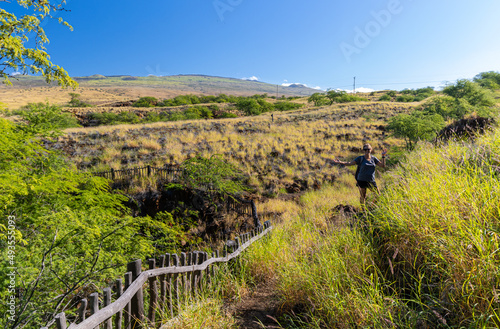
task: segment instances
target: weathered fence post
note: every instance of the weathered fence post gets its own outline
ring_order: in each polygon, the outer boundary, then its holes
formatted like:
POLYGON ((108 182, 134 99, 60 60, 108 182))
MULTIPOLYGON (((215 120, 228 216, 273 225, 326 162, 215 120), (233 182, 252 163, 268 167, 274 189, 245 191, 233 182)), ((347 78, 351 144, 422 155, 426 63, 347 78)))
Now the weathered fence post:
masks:
MULTIPOLYGON (((198 275, 197 271, 192 271, 191 274, 191 292, 193 296, 195 296, 197 291, 197 283, 196 283, 198 275)), ((192 256, 190 265, 196 265, 198 261, 198 252, 196 251, 191 253, 192 256)))
MULTIPOLYGON (((132 316, 131 313, 131 302, 129 302, 126 307, 125 310, 124 319, 125 329, 131 329, 132 316)), ((131 272, 127 272, 124 276, 125 282, 125 291, 129 288, 132 283, 132 274, 131 272)))
MULTIPOLYGON (((211 267, 212 277, 215 277, 215 269, 217 265, 216 264, 216 263, 212 264, 211 267)), ((213 253, 212 257, 215 258, 219 258, 219 250, 215 250, 213 253)))
MULTIPOLYGON (((204 279, 204 271, 206 274, 206 271, 200 270, 198 272, 198 284, 199 292, 201 295, 202 289, 202 282, 204 279)), ((200 252, 198 257, 198 265, 202 265, 204 262, 206 258, 206 253, 204 252, 200 252)))
MULTIPOLYGON (((180 255, 180 266, 182 267, 187 265, 187 257, 186 253, 182 252, 180 255)), ((181 276, 181 286, 184 291, 187 289, 186 280, 187 282, 187 273, 182 275, 181 276)))
POLYGON ((147 176, 150 177, 151 175, 151 167, 149 164, 147 167, 147 176))
MULTIPOLYGON (((186 296, 190 296, 189 295, 191 291, 191 280, 193 273, 191 272, 186 272, 184 280, 185 280, 185 290, 186 296)), ((194 252, 190 252, 186 254, 186 266, 190 266, 192 265, 193 253, 194 252)))
MULTIPOLYGON (((90 309, 91 315, 92 315, 98 312, 99 308, 99 298, 98 300, 99 294, 97 293, 91 293, 89 297, 90 309)), ((93 329, 97 329, 100 327, 98 326, 93 329)))
MULTIPOLYGON (((173 310, 172 291, 172 275, 167 273, 166 280, 167 285, 166 290, 166 294, 167 306, 170 312, 171 317, 173 317, 173 310)), ((170 261, 171 257, 170 254, 166 254, 165 257, 165 263, 166 267, 170 267, 171 265, 170 261)))
MULTIPOLYGON (((137 329, 141 327, 139 324, 143 322, 144 314, 144 308, 143 291, 141 286, 136 294, 132 297, 131 302, 131 314, 132 318, 131 321, 132 325, 132 329, 137 329)), ((138 260, 129 263, 127 266, 128 271, 132 272, 132 282, 136 280, 140 276, 142 262, 139 258, 138 260)))
MULTIPOLYGON (((209 282, 210 278, 210 270, 208 266, 207 267, 205 270, 206 281, 209 282)), ((202 264, 203 263, 207 261, 208 261, 208 257, 209 257, 207 252, 204 252, 203 255, 204 255, 202 264)))
POLYGON ((64 312, 57 314, 55 318, 57 327, 59 329, 66 329, 67 327, 66 317, 64 312))
MULTIPOLYGON (((172 278, 173 284, 173 294, 175 297, 176 302, 178 306, 179 312, 181 307, 180 302, 179 284, 178 280, 179 274, 175 273, 174 275, 173 273, 173 280, 172 278)), ((176 267, 180 266, 179 265, 179 259, 177 254, 173 254, 172 257, 172 265, 176 267)))
POLYGON ((111 177, 113 181, 115 178, 115 171, 112 167, 111 170, 111 177))
POLYGON ((81 302, 79 310, 79 316, 80 322, 84 321, 86 319, 86 315, 87 305, 88 304, 87 299, 82 299, 81 302))
MULTIPOLYGON (((108 286, 108 288, 104 288, 103 291, 104 307, 105 307, 111 304, 111 290, 108 286)), ((112 321, 111 317, 104 321, 104 329, 112 329, 112 321)))
MULTIPOLYGON (((162 310, 165 306, 166 288, 166 284, 165 280, 166 276, 165 274, 159 276, 160 286, 160 299, 159 304, 162 310)), ((159 258, 159 262, 158 267, 160 268, 164 268, 165 266, 165 255, 160 255, 159 258)))
MULTIPOLYGON (((122 327, 123 310, 121 310, 116 314, 115 319, 115 328, 117 329, 121 329, 122 327)), ((115 281, 116 285, 116 299, 120 298, 123 292, 122 280, 120 279, 118 279, 115 281)))
MULTIPOLYGON (((148 318, 151 324, 154 324, 155 320, 156 307, 158 306, 158 295, 156 281, 156 277, 150 277, 149 280, 149 290, 150 300, 148 318)), ((155 259, 149 259, 149 267, 150 271, 155 269, 156 261, 155 259)))
MULTIPOLYGON (((235 237, 236 247, 235 245, 236 250, 240 248, 241 244, 240 239, 239 237, 235 237)), ((233 252, 235 251, 234 249, 233 252)))

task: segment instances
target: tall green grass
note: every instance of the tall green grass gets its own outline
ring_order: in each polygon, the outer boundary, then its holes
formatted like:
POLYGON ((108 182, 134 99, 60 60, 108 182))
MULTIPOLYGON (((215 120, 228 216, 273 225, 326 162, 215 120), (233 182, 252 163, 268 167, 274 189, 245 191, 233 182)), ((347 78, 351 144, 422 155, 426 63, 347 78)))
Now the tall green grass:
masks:
POLYGON ((395 170, 391 172, 392 182, 379 199, 371 217, 373 244, 377 249, 377 264, 388 280, 394 282, 394 287, 412 311, 408 319, 412 318, 420 325, 430 326, 482 328, 496 328, 500 326, 500 306, 498 295, 500 288, 500 149, 500 129, 471 142, 454 142, 438 147, 424 145, 411 155, 395 170))
MULTIPOLYGON (((437 146, 425 144, 410 154, 393 170, 384 175, 385 186, 381 195, 373 200, 374 204, 371 209, 363 209, 350 221, 333 210, 338 203, 347 203, 359 207, 357 192, 349 181, 340 179, 334 186, 324 186, 322 190, 308 192, 300 200, 299 207, 291 202, 289 206, 280 203, 281 221, 275 222, 272 234, 254 245, 245 253, 232 274, 226 273, 221 287, 226 287, 205 302, 212 312, 196 306, 183 324, 186 328, 203 326, 210 327, 204 320, 213 317, 225 327, 237 326, 231 315, 214 312, 214 308, 222 308, 227 295, 243 297, 241 288, 232 291, 230 287, 242 287, 247 290, 254 282, 267 282, 274 287, 280 299, 279 320, 282 328, 500 328, 500 128, 474 141, 459 141, 437 146), (206 314, 200 318, 194 314, 206 314)), ((273 204, 265 204, 266 209, 273 209, 273 204)))

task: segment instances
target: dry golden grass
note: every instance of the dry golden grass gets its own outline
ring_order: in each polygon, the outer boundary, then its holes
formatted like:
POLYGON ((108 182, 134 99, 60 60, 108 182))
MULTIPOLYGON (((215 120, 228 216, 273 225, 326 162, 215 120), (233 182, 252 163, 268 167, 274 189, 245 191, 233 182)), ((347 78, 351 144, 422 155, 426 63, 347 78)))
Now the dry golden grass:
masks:
POLYGON ((340 157, 346 160, 359 155, 363 144, 370 143, 374 148, 374 155, 379 156, 382 149, 397 145, 402 145, 402 141, 389 137, 384 128, 388 117, 409 109, 410 105, 406 104, 374 103, 355 103, 317 108, 307 108, 289 112, 274 112, 274 124, 269 113, 254 117, 233 118, 234 119, 163 122, 144 125, 123 125, 68 129, 58 143, 81 169, 88 168, 93 171, 134 167, 144 165, 162 166, 166 163, 179 163, 198 154, 207 157, 218 153, 245 172, 250 178, 250 184, 256 187, 261 194, 275 195, 294 188, 294 183, 301 190, 333 181, 349 169, 329 165, 328 159, 340 157))

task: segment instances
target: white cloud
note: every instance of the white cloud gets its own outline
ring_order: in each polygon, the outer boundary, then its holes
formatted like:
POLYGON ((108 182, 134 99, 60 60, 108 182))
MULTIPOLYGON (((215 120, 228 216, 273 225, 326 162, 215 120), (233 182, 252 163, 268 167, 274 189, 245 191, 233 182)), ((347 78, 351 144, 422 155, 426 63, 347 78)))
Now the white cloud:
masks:
MULTIPOLYGON (((360 88, 356 88, 356 92, 368 93, 371 92, 375 91, 375 89, 368 88, 362 87, 358 87, 360 88)), ((353 93, 353 90, 351 89, 336 89, 334 90, 340 91, 344 91, 348 93, 353 93)))
POLYGON ((242 80, 255 81, 259 81, 259 78, 255 76, 251 76, 253 77, 246 78, 242 78, 242 80))
POLYGON ((22 73, 20 72, 14 72, 9 75, 12 76, 22 75, 22 73))

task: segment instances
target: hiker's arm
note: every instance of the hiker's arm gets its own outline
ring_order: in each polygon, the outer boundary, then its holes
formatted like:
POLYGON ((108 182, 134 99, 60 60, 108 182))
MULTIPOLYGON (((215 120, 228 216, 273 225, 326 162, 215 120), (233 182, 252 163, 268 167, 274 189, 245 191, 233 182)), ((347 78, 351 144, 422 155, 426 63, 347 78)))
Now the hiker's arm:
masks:
POLYGON ((348 166, 352 166, 358 164, 354 161, 346 162, 340 161, 336 159, 331 161, 334 162, 332 163, 348 166))
POLYGON ((382 151, 382 160, 376 163, 377 166, 384 168, 386 167, 386 158, 388 151, 387 153, 387 149, 386 149, 382 151))
POLYGON ((377 166, 384 168, 386 167, 386 164, 385 157, 382 157, 382 160, 376 163, 377 166))

